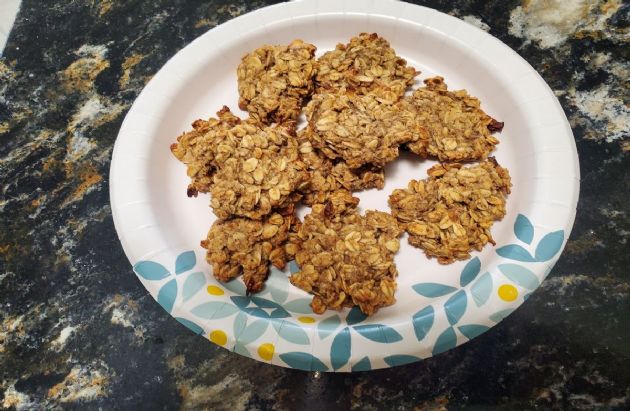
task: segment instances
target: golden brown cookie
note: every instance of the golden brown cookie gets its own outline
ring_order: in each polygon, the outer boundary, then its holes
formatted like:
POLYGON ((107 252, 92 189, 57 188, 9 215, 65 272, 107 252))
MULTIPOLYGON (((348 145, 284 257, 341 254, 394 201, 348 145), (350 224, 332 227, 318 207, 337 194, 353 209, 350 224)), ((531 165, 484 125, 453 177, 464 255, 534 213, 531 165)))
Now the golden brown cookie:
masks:
POLYGON ((412 84, 415 76, 420 73, 407 64, 405 60, 396 55, 395 51, 386 40, 376 34, 362 33, 358 36, 352 38, 348 44, 338 44, 335 49, 326 53, 318 60, 319 66, 316 78, 317 82, 317 93, 336 91, 343 89, 362 95, 371 94, 382 101, 392 103, 398 100, 404 93, 407 87, 412 84))
POLYGON ((268 126, 260 130, 247 124, 241 129, 235 128, 216 148, 215 161, 218 166, 212 178, 211 192, 211 206, 218 217, 224 219, 234 216, 241 216, 253 219, 261 219, 275 209, 289 206, 299 198, 297 191, 308 182, 310 176, 305 165, 299 158, 298 144, 295 137, 294 124, 268 126))
POLYGON ((338 310, 345 306, 357 305, 366 314, 371 315, 381 307, 394 304, 397 272, 392 256, 399 250, 399 242, 398 238, 402 231, 397 222, 390 214, 377 211, 369 211, 363 216, 355 209, 359 201, 346 191, 337 191, 332 194, 327 203, 314 205, 311 213, 305 217, 292 246, 296 248, 296 261, 301 270, 289 277, 292 284, 314 295, 311 305, 314 312, 321 314, 328 308, 338 310))
POLYGON ((216 147, 220 141, 224 140, 230 131, 237 127, 242 128, 246 123, 248 127, 256 127, 250 120, 242 122, 240 118, 232 114, 226 105, 217 114, 217 118, 211 118, 207 121, 199 119, 192 123, 193 130, 182 134, 170 148, 175 157, 187 166, 187 173, 191 180, 187 190, 188 197, 196 196, 199 192, 204 193, 209 191, 212 180, 212 176, 216 169, 215 157, 216 147))
POLYGON ((494 244, 490 230, 494 222, 503 218, 506 212, 506 198, 510 191, 511 182, 508 170, 498 165, 499 164, 491 157, 479 164, 466 167, 456 163, 437 165, 428 170, 429 178, 422 180, 411 180, 407 188, 394 190, 388 201, 393 213, 409 234, 409 243, 423 250, 428 257, 437 257, 440 264, 449 264, 455 261, 470 258, 470 250, 480 250, 489 242, 494 244))
POLYGON ((314 77, 316 73, 316 61, 314 57, 316 47, 300 40, 295 40, 287 46, 263 46, 244 56, 237 69, 239 100, 239 107, 249 112, 251 116, 266 124, 273 122, 283 122, 289 120, 296 120, 301 110, 304 99, 309 97, 314 88, 314 77))
POLYGON ((423 157, 435 157, 442 161, 473 161, 486 158, 499 141, 491 133, 502 129, 503 123, 498 122, 481 110, 479 100, 467 94, 466 90, 448 91, 442 77, 436 77, 424 80, 426 87, 417 89, 410 98, 406 98, 416 110, 418 118, 423 124, 423 135, 415 141, 406 145, 413 152, 423 157))
POLYGON ((293 212, 293 206, 268 216, 263 220, 254 220, 239 217, 226 220, 217 220, 210 229, 206 240, 201 242, 202 247, 207 249, 206 261, 213 266, 213 274, 216 279, 223 282, 228 281, 242 273, 244 282, 248 293, 255 293, 261 290, 269 273, 269 262, 280 269, 284 269, 287 259, 285 247, 290 232, 295 229, 299 223, 293 212))
POLYGON ((320 150, 330 159, 343 159, 351 169, 358 168, 367 164, 381 167, 398 157, 400 144, 416 141, 421 136, 422 124, 417 118, 415 111, 411 109, 406 101, 402 100, 394 104, 383 103, 371 96, 360 96, 347 93, 339 94, 323 93, 314 95, 306 110, 308 125, 304 133, 314 147, 320 150))

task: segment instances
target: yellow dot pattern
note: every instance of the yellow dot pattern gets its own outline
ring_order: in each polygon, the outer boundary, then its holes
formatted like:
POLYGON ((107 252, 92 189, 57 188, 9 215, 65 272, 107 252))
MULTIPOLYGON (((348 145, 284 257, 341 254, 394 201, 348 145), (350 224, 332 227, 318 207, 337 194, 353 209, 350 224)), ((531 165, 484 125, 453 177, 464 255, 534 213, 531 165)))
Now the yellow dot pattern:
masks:
POLYGON ((502 284, 498 289, 498 294, 501 299, 505 301, 510 302, 516 300, 518 296, 518 290, 513 285, 507 284, 502 284))
POLYGON ((213 330, 209 335, 209 340, 218 345, 223 346, 227 343, 227 336, 225 332, 221 330, 213 330))
POLYGON ((267 361, 272 361, 270 360, 274 357, 273 356, 275 349, 274 345, 270 343, 264 343, 259 346, 257 351, 260 357, 267 361))
POLYGON ((207 290, 208 294, 218 296, 223 295, 224 293, 223 289, 217 286, 213 285, 209 285, 207 288, 207 290))
POLYGON ((314 323, 316 320, 314 318, 307 316, 301 316, 297 318, 299 322, 305 323, 307 324, 314 323))

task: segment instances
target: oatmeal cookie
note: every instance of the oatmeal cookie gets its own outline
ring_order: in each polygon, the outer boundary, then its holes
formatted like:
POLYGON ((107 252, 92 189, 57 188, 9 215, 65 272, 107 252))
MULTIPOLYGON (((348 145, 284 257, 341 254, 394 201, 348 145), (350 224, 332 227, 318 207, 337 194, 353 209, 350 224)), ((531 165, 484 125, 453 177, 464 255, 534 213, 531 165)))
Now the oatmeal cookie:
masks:
POLYGON ((413 83, 415 76, 419 74, 413 67, 407 65, 405 60, 396 55, 395 51, 386 40, 376 34, 361 33, 360 35, 351 39, 349 44, 338 44, 335 49, 324 54, 318 60, 319 66, 316 78, 318 93, 345 89, 362 95, 371 94, 382 101, 392 103, 398 100, 404 93, 407 87, 413 83))
POLYGON ((406 189, 396 189, 388 199, 393 214, 409 233, 409 243, 423 250, 428 257, 437 257, 440 264, 447 264, 469 258, 472 250, 480 250, 489 242, 494 245, 490 230, 493 223, 503 218, 506 212, 506 198, 510 191, 511 182, 508 170, 498 165, 494 158, 491 157, 479 164, 467 167, 457 163, 448 163, 436 165, 428 170, 429 178, 424 180, 411 180, 406 189))
POLYGON ((404 99, 392 105, 380 102, 372 96, 360 96, 347 93, 339 94, 324 93, 315 95, 306 108, 306 115, 308 122, 305 134, 315 148, 320 149, 328 158, 344 160, 350 168, 358 168, 367 164, 381 167, 396 158, 399 153, 399 146, 404 143, 414 142, 421 136, 422 126, 414 111, 404 99))
POLYGON ((304 100, 313 92, 316 69, 316 61, 314 57, 316 47, 300 40, 295 40, 287 46, 263 46, 244 56, 237 69, 239 100, 239 107, 249 112, 251 116, 266 124, 273 122, 283 122, 287 120, 294 120, 298 117, 304 100))
POLYGON ((344 161, 335 162, 313 147, 302 129, 298 134, 299 150, 302 159, 307 166, 311 176, 309 183, 302 190, 303 197, 302 202, 309 206, 318 203, 325 203, 331 193, 341 189, 356 191, 372 188, 382 189, 384 185, 384 172, 382 167, 368 165, 355 169, 350 169, 344 161))
POLYGON ((211 193, 211 205, 217 217, 225 219, 234 216, 241 216, 259 220, 274 209, 285 207, 299 199, 298 190, 308 183, 310 177, 305 164, 299 158, 298 144, 295 135, 294 124, 268 126, 260 130, 248 125, 242 129, 234 130, 216 147, 215 162, 219 165, 212 178, 211 193))
POLYGON ((435 77, 424 80, 426 87, 417 89, 410 98, 406 98, 416 109, 418 118, 424 125, 422 137, 406 145, 411 151, 423 157, 435 157, 442 161, 472 161, 486 158, 499 142, 491 133, 502 129, 503 124, 493 119, 482 110, 478 99, 467 94, 466 90, 448 91, 442 77, 435 77))
POLYGON ((200 243, 207 250, 206 261, 212 265, 214 277, 219 281, 226 282, 242 273, 248 294, 260 292, 269 273, 269 262, 279 269, 283 269, 287 261, 285 246, 290 233, 300 224, 294 214, 293 206, 276 213, 266 216, 264 220, 254 220, 239 217, 226 220, 217 220, 211 228, 205 240, 200 243))
POLYGON ((292 284, 314 295, 311 305, 314 312, 320 314, 329 308, 338 310, 345 306, 357 305, 366 314, 371 315, 381 307, 395 303, 395 295, 397 270, 392 257, 399 249, 399 236, 402 231, 397 222, 390 214, 377 211, 368 211, 363 217, 357 210, 358 199, 353 197, 349 192, 341 190, 332 194, 327 203, 314 205, 311 214, 307 215, 296 236, 297 244, 291 244, 295 248, 296 260, 300 270, 289 278, 292 284))
POLYGON ((217 114, 217 118, 211 118, 207 121, 199 119, 192 123, 193 130, 182 134, 170 148, 175 157, 187 166, 187 174, 191 181, 188 186, 187 193, 189 197, 196 196, 199 192, 204 193, 209 191, 212 180, 212 176, 216 170, 215 156, 217 144, 226 138, 229 132, 236 127, 242 127, 246 125, 250 128, 257 127, 250 121, 242 122, 240 118, 231 113, 228 107, 224 106, 217 114))

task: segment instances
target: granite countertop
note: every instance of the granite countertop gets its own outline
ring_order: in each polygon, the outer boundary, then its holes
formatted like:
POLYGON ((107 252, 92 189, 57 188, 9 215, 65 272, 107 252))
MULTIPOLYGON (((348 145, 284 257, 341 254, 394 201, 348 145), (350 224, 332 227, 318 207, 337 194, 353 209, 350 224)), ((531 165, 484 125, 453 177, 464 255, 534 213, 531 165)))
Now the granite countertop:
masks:
POLYGON ((214 25, 271 2, 162 0, 158 1, 24 0, 0 63, 0 406, 11 409, 52 408, 132 408, 291 409, 298 408, 329 409, 484 408, 552 408, 630 407, 630 202, 630 62, 630 5, 619 0, 595 1, 525 0, 522 5, 516 1, 427 1, 422 3, 468 21, 504 41, 535 67, 556 93, 572 125, 580 157, 582 184, 576 222, 565 252, 547 280, 518 311, 485 334, 459 348, 422 362, 397 368, 357 374, 318 374, 273 367, 227 352, 190 333, 157 305, 133 274, 115 233, 109 202, 108 173, 112 148, 124 115, 143 87, 169 57, 214 25))

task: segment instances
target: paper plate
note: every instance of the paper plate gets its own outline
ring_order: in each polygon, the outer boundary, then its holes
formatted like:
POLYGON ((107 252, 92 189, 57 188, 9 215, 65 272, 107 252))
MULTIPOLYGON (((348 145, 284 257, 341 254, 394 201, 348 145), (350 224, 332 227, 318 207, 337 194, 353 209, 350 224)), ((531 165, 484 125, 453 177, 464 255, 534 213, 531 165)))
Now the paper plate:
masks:
MULTIPOLYGON (((558 258, 570 232, 574 219, 579 189, 578 158, 570 126, 554 94, 533 68, 511 49, 487 33, 460 20, 428 8, 392 1, 297 1, 260 9, 222 24, 198 38, 168 61, 141 93, 123 122, 113 153, 110 182, 112 212, 120 241, 140 281, 163 308, 189 329, 238 354, 280 366, 319 371, 362 371, 409 363, 441 353, 480 335, 515 310, 542 282, 558 258), (405 235, 395 259, 399 272, 396 304, 367 319, 358 309, 313 314, 309 306, 310 296, 287 282, 288 271, 297 269, 293 263, 283 272, 274 269, 263 292, 247 298, 241 279, 224 284, 215 281, 199 244, 214 220, 207 195, 187 199, 185 167, 172 156, 168 146, 198 118, 208 118, 225 104, 237 112, 236 68, 243 54, 265 44, 286 44, 297 37, 317 45, 319 54, 361 32, 375 32, 388 39, 397 52, 422 73, 415 86, 425 77, 442 74, 451 89, 464 88, 479 98, 485 111, 506 124, 494 157, 512 173, 513 190, 507 201, 507 215, 491 229, 497 244, 485 248, 468 261, 442 266, 408 244, 405 235)), ((361 208, 388 211, 387 198, 393 189, 405 187, 410 179, 424 178, 432 163, 404 155, 386 168, 386 188, 357 193, 361 208)))

